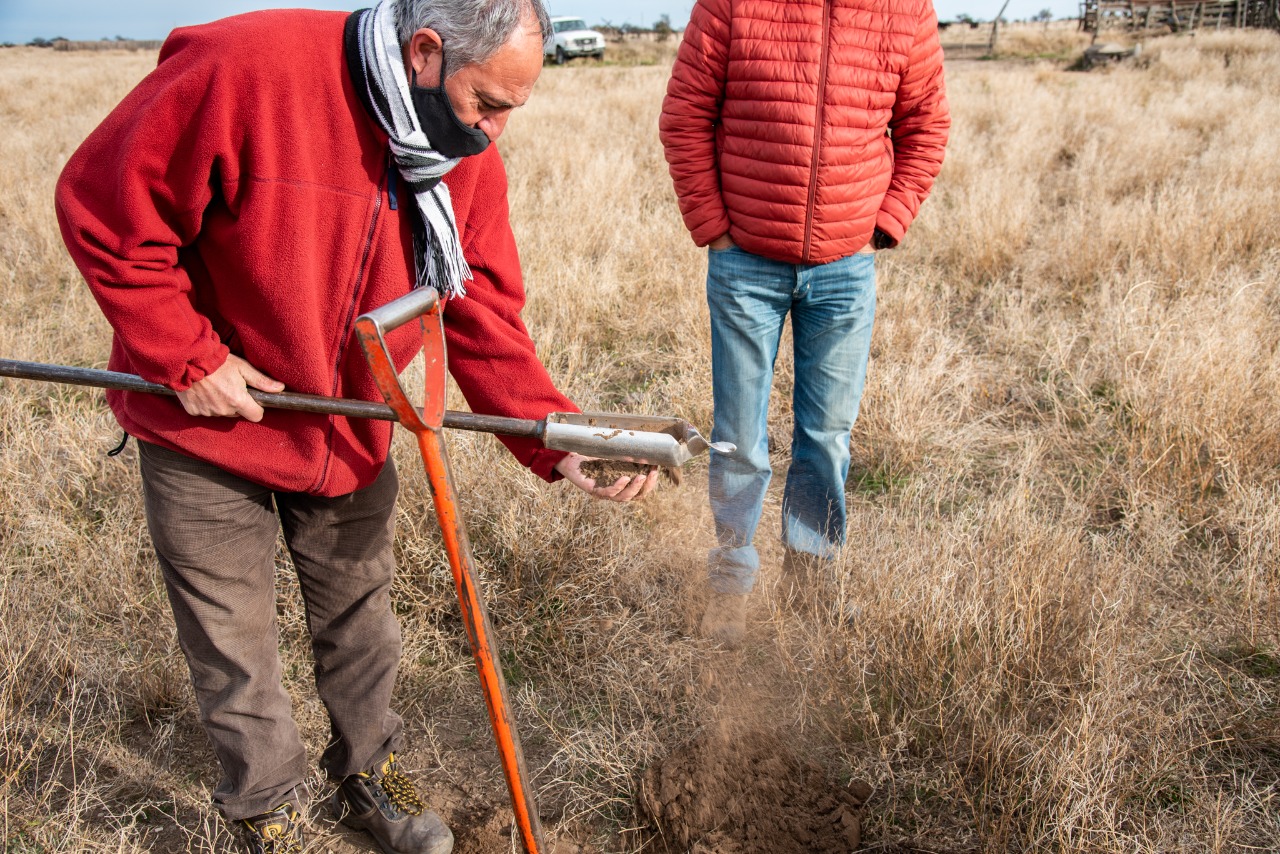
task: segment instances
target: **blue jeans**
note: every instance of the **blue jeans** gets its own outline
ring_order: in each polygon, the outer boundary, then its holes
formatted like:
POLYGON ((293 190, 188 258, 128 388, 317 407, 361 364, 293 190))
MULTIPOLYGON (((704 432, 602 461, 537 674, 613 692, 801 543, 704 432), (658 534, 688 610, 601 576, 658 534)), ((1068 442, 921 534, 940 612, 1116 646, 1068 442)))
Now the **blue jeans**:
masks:
POLYGON ((759 556, 752 543, 772 473, 768 454, 767 411, 776 358, 785 318, 791 314, 794 344, 794 429, 782 510, 782 541, 790 549, 827 558, 833 558, 845 540, 846 510, 844 487, 850 463, 849 441, 863 392, 875 311, 875 255, 859 254, 823 265, 798 265, 773 261, 735 248, 709 252, 707 291, 711 320, 714 410, 713 441, 733 442, 738 448, 733 454, 712 453, 709 472, 710 496, 718 545, 708 556, 710 587, 722 593, 749 593, 759 570, 759 556))

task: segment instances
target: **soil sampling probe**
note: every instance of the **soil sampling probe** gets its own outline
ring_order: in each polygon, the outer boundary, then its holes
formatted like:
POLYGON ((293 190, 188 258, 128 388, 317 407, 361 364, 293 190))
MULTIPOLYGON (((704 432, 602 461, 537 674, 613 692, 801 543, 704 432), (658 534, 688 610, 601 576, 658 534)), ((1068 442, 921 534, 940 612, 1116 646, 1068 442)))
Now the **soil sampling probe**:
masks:
MULTIPOLYGON (((436 291, 423 287, 358 318, 354 329, 386 403, 291 393, 268 393, 249 388, 250 395, 264 407, 398 422, 416 435, 454 580, 463 619, 512 802, 514 816, 526 854, 546 852, 535 802, 511 712, 506 686, 450 470, 441 431, 446 428, 538 439, 549 449, 576 452, 590 457, 674 468, 707 451, 733 452, 734 445, 708 442, 690 424, 678 418, 585 413, 554 413, 535 421, 445 410, 447 367, 442 308, 436 291), (407 397, 385 342, 385 334, 417 319, 422 329, 425 361, 424 405, 420 410, 407 397)), ((0 359, 0 376, 174 396, 174 391, 131 374, 0 359)))

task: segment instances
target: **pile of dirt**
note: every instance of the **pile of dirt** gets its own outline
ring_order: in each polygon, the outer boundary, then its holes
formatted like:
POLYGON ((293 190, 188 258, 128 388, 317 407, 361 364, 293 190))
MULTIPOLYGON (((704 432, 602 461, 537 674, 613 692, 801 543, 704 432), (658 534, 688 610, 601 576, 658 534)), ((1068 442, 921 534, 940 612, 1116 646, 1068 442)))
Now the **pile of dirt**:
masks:
POLYGON ((705 854, 845 854, 861 846, 860 811, 873 790, 865 783, 855 782, 844 788, 831 783, 819 765, 802 760, 775 734, 757 731, 714 735, 692 741, 646 772, 641 782, 639 811, 668 850, 705 854))

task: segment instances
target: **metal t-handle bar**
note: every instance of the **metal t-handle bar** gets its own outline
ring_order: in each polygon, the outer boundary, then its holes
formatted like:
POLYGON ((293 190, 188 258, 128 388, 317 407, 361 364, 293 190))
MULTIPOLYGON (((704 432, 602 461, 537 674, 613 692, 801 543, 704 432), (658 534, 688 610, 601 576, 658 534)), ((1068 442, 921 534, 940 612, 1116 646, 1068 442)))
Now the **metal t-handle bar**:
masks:
MULTIPOLYGON (((539 440, 547 449, 576 452, 584 456, 674 467, 682 466, 693 457, 706 451, 731 452, 734 446, 726 443, 709 443, 686 421, 671 417, 626 415, 610 413, 553 413, 537 420, 443 410, 445 368, 443 361, 427 363, 433 393, 426 396, 434 411, 425 414, 409 402, 400 385, 389 356, 385 356, 388 389, 396 406, 362 400, 286 392, 273 393, 247 388, 248 395, 263 407, 355 418, 395 421, 408 420, 407 427, 427 421, 448 428, 539 440)), ((5 377, 172 396, 175 391, 132 374, 59 365, 0 359, 0 377, 5 377)), ((385 342, 373 312, 359 319, 376 351, 386 354, 385 342)), ((382 319, 403 320, 403 316, 389 311, 382 319)))
MULTIPOLYGON (((4 359, 0 359, 0 377, 12 378, 154 394, 174 397, 177 393, 165 386, 147 381, 136 375, 104 370, 4 359)), ((330 415, 388 421, 398 421, 395 411, 385 403, 289 392, 272 393, 250 388, 247 393, 263 407, 330 415)), ((442 423, 445 428, 537 439, 541 438, 545 429, 545 421, 494 416, 447 410, 442 423)))
POLYGON ((541 854, 544 849, 539 818, 509 700, 509 696, 467 534, 453 482, 442 433, 447 365, 441 306, 435 292, 423 288, 356 319, 355 330, 372 372, 389 406, 395 411, 401 424, 416 435, 455 584, 461 612, 509 791, 515 820, 526 854, 541 854), (385 341, 385 334, 413 320, 420 322, 426 370, 423 410, 412 407, 401 384, 385 341))

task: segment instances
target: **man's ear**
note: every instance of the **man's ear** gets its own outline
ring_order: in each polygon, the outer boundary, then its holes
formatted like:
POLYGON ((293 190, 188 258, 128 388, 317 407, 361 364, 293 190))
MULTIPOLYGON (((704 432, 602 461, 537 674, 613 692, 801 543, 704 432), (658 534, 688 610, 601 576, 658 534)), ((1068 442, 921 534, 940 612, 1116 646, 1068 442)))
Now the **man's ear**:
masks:
POLYGON ((432 80, 432 86, 439 77, 440 65, 443 61, 442 41, 436 30, 424 28, 416 31, 408 42, 407 49, 407 64, 414 74, 432 80))

